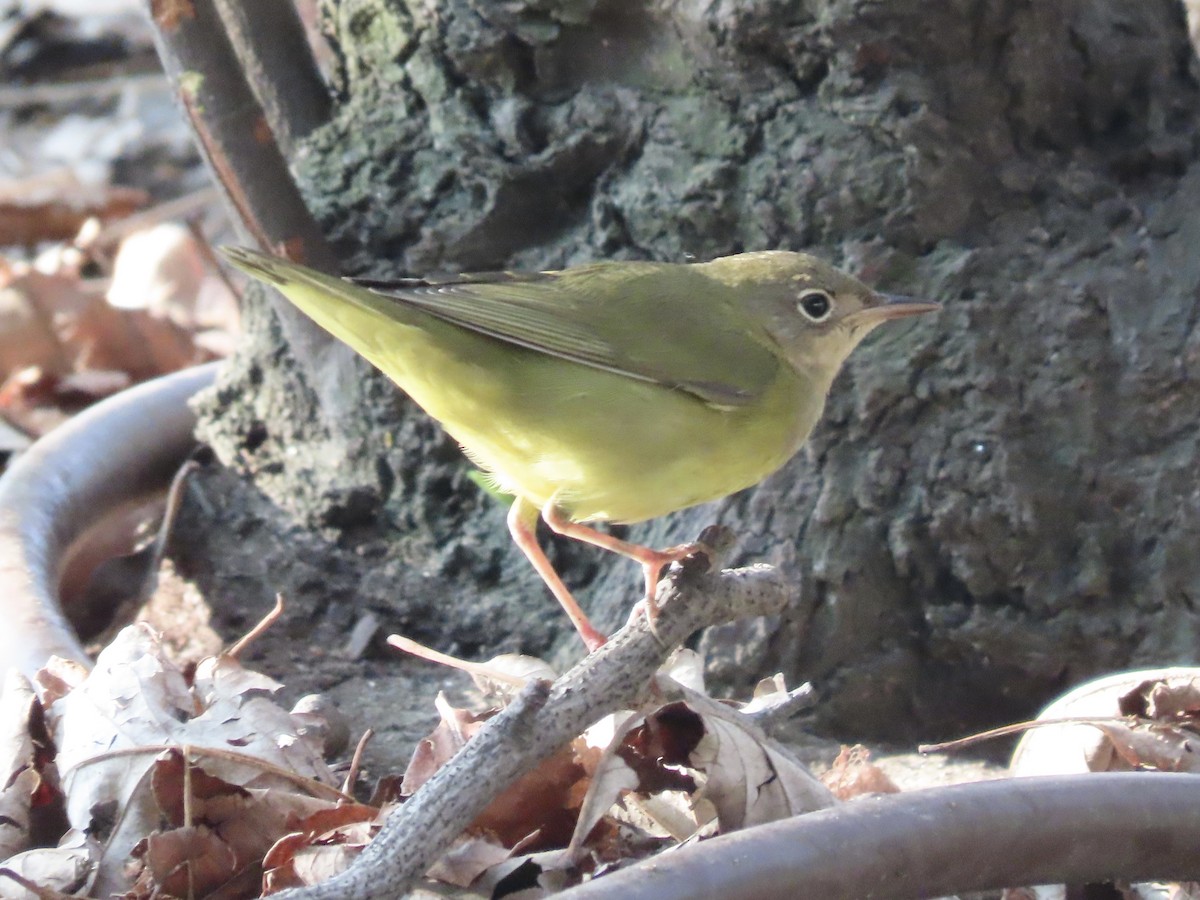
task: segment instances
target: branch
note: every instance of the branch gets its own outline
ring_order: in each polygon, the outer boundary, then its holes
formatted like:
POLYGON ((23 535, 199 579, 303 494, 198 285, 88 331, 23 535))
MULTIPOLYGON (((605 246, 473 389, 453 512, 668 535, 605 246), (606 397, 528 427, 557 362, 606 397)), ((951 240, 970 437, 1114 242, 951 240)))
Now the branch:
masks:
POLYGON ((187 4, 170 3, 163 0, 143 0, 154 28, 156 47, 165 71, 200 146, 201 153, 234 212, 234 217, 263 249, 285 254, 288 258, 328 272, 337 272, 336 260, 301 197, 239 61, 213 0, 196 0, 187 4))
POLYGON ((218 9, 246 79, 261 103, 272 131, 284 157, 293 158, 300 140, 329 119, 331 108, 330 94, 319 70, 293 0, 255 0, 251 4, 238 0, 217 0, 218 9))
MULTIPOLYGON (((195 135, 201 153, 225 197, 235 222, 263 249, 329 273, 340 272, 338 261, 304 202, 231 43, 214 0, 194 0, 188 3, 142 0, 154 28, 156 47, 165 71, 195 135)), ((313 390, 319 395, 323 413, 335 423, 353 411, 360 378, 353 354, 287 301, 273 295, 273 304, 288 344, 313 390)))
POLYGON ((871 898, 875 900, 902 900, 1039 884, 1153 880, 1195 880, 1200 878, 1200 861, 1194 849, 1200 844, 1200 775, 1142 772, 1015 778, 943 787, 857 801, 689 845, 560 893, 561 900, 775 900, 780 897, 871 898))
MULTIPOLYGON (((714 563, 702 553, 673 566, 659 592, 661 606, 653 632, 644 616, 637 616, 606 643, 547 688, 545 681, 528 684, 519 699, 490 721, 457 755, 390 816, 380 833, 347 871, 314 887, 279 893, 280 900, 368 900, 401 897, 498 794, 606 714, 637 705, 670 653, 700 628, 744 617, 779 613, 787 601, 788 588, 774 567, 758 566, 709 574, 714 563)), ((699 540, 711 547, 714 559, 725 555, 733 544, 728 529, 709 528, 699 540)))

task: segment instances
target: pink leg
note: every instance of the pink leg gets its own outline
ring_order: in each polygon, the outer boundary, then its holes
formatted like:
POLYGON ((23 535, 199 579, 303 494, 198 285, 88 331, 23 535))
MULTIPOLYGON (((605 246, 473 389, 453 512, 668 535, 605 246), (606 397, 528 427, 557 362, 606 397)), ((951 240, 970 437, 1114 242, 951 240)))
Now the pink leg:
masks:
POLYGON ((607 641, 607 637, 595 628, 554 569, 537 542, 535 532, 538 512, 537 508, 519 496, 511 506, 507 519, 509 530, 514 542, 522 551, 550 589, 576 628, 589 652, 596 650, 607 641))
POLYGON ((672 563, 683 559, 697 550, 694 545, 686 544, 660 551, 641 545, 628 542, 567 519, 552 500, 542 508, 542 517, 549 527, 557 533, 610 551, 631 559, 642 565, 645 581, 645 596, 642 604, 652 625, 657 612, 655 602, 659 577, 663 568, 672 563))

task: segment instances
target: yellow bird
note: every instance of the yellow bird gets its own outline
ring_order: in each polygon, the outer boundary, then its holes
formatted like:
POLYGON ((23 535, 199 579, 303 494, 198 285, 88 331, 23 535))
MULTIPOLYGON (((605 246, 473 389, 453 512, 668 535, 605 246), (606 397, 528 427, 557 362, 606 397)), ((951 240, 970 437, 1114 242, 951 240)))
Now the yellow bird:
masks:
POLYGON ((793 456, 814 428, 840 364, 869 332, 884 321, 937 310, 937 304, 884 295, 811 255, 782 251, 743 253, 703 263, 600 262, 552 272, 471 276, 438 282, 351 282, 243 248, 225 248, 229 260, 249 274, 274 286, 312 319, 378 367, 451 434, 501 490, 515 497, 507 519, 512 537, 556 596, 590 650, 605 643, 535 542, 538 513, 553 531, 632 558, 644 567, 647 609, 651 616, 660 569, 691 551, 687 546, 661 551, 621 540, 584 523, 635 523, 730 494, 759 482, 793 456))

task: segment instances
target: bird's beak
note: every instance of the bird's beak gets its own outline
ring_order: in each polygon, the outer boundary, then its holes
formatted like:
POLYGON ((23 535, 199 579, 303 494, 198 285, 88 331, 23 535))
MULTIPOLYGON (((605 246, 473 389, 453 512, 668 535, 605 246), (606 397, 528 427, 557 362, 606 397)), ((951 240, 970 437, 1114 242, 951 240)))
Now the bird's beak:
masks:
POLYGON ((874 325, 884 321, 938 311, 941 307, 940 303, 918 300, 907 296, 887 294, 875 294, 879 301, 877 305, 868 307, 854 314, 853 317, 859 319, 862 324, 874 325))

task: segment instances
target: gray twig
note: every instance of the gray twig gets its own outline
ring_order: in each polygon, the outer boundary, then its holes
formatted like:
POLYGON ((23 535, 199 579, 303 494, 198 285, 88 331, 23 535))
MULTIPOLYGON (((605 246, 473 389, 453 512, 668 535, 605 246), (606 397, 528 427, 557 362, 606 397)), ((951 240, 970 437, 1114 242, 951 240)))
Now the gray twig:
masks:
MULTIPOLYGON (((669 654, 699 628, 749 616, 778 614, 789 596, 784 582, 774 567, 758 566, 710 574, 714 561, 700 553, 673 567, 659 592, 661 607, 652 630, 644 617, 638 617, 547 689, 544 682, 528 685, 518 701, 487 723, 448 764, 442 767, 410 800, 394 812, 376 838, 346 872, 315 887, 282 892, 279 900, 366 900, 401 897, 498 794, 600 718, 616 710, 636 706, 669 654)), ((727 529, 708 529, 699 539, 721 557, 732 543, 727 529)))

